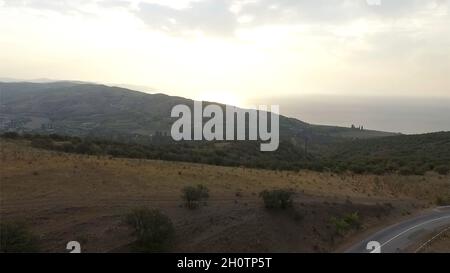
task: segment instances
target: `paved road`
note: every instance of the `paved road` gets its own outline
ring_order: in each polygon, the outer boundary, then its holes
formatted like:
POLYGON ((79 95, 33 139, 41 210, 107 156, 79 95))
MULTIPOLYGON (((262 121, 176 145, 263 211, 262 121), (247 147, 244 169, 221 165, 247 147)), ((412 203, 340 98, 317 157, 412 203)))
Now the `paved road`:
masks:
POLYGON ((409 246, 420 241, 424 235, 430 234, 440 229, 450 226, 450 206, 439 207, 426 213, 416 217, 391 226, 379 231, 351 247, 345 252, 350 253, 368 253, 372 251, 367 249, 367 244, 372 241, 379 242, 380 250, 383 253, 396 253, 401 252, 409 246))

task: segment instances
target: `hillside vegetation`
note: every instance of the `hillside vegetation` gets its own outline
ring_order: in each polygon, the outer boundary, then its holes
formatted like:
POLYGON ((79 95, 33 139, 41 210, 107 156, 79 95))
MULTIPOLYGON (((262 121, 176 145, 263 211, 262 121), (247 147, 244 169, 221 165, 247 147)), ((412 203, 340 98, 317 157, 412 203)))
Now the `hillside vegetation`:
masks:
POLYGON ((114 142, 105 140, 55 135, 39 135, 8 133, 1 135, 5 139, 22 139, 27 141, 32 147, 71 153, 98 155, 108 155, 118 157, 153 159, 190 162, 228 166, 243 166, 247 167, 277 170, 298 170, 306 169, 318 171, 331 171, 337 173, 348 171, 356 173, 371 173, 375 174, 396 173, 403 175, 423 175, 428 171, 434 171, 443 175, 449 173, 450 163, 450 132, 419 135, 389 137, 366 140, 358 140, 338 142, 314 153, 306 153, 303 146, 296 145, 288 141, 282 141, 278 150, 272 153, 265 153, 259 151, 257 142, 173 142, 146 145, 131 143, 114 142))
POLYGON ((373 173, 398 172, 405 175, 413 174, 422 175, 426 172, 432 170, 442 174, 448 174, 450 166, 450 132, 440 132, 435 133, 416 135, 404 135, 362 140, 356 140, 349 142, 342 142, 326 152, 326 165, 332 168, 337 168, 338 171, 348 169, 358 173, 370 172, 373 173))
POLYGON ((149 94, 116 87, 88 83, 70 82, 36 83, 0 83, 0 132, 6 133, 5 137, 22 138, 26 140, 34 147, 71 153, 98 155, 108 155, 120 157, 170 160, 228 166, 241 166, 277 170, 297 170, 306 169, 320 171, 367 173, 381 174, 391 173, 423 175, 428 171, 434 171, 445 175, 450 169, 450 132, 445 132, 420 135, 401 135, 355 128, 315 125, 280 115, 280 145, 277 151, 269 153, 260 152, 258 141, 218 142, 193 141, 189 142, 174 142, 169 135, 170 127, 174 120, 170 116, 171 108, 177 104, 194 105, 192 100, 160 94, 149 94))
MULTIPOLYGON (((193 100, 161 94, 150 94, 117 87, 86 83, 68 82, 38 83, 0 83, 0 116, 1 124, 0 131, 10 131, 45 134, 56 133, 64 135, 97 137, 115 141, 131 141, 135 143, 148 144, 153 142, 153 138, 157 133, 168 134, 174 119, 170 117, 171 110, 175 105, 182 104, 193 107, 193 100)), ((280 134, 282 138, 293 138, 303 139, 307 137, 314 142, 326 142, 335 137, 340 138, 367 138, 394 135, 390 133, 331 126, 317 126, 292 118, 280 115, 280 134)))
POLYGON ((278 171, 152 160, 117 158, 109 156, 75 154, 32 148, 26 139, 1 139, 1 167, 0 216, 3 223, 23 223, 26 228, 22 234, 32 234, 42 252, 68 252, 65 248, 67 242, 75 240, 81 243, 83 252, 123 252, 134 251, 135 247, 151 247, 150 252, 168 247, 167 251, 188 252, 331 252, 357 234, 371 228, 385 225, 429 207, 434 207, 438 198, 450 195, 450 177, 429 173, 424 176, 370 175, 321 173, 310 171, 278 171), (143 207, 148 208, 151 213, 140 213, 152 227, 156 222, 167 231, 162 234, 168 241, 160 241, 161 235, 154 236, 130 222, 129 214, 143 207), (197 187, 201 183, 208 192, 207 204, 190 209, 182 195, 187 188, 197 187), (273 199, 286 201, 285 209, 271 205, 273 199))

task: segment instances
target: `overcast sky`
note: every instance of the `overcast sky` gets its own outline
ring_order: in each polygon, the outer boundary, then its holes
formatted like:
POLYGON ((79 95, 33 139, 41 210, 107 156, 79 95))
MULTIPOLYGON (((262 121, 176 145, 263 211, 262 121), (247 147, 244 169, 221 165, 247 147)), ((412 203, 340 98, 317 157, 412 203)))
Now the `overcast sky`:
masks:
POLYGON ((96 1, 78 0, 0 0, 0 76, 27 79, 40 78, 69 79, 111 83, 123 83, 149 86, 170 94, 199 99, 206 99, 242 105, 248 98, 318 94, 372 96, 405 96, 450 97, 450 0, 381 0, 378 6, 376 0, 197 0, 100 0, 96 1))

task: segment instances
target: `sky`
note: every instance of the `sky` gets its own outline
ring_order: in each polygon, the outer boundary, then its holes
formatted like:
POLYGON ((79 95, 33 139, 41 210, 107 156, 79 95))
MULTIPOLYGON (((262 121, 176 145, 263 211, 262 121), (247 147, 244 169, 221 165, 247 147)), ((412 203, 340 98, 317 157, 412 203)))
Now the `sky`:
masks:
POLYGON ((78 80, 114 84, 126 84, 149 87, 167 94, 202 100, 216 101, 242 106, 261 98, 280 97, 297 97, 315 95, 337 96, 450 98, 450 0, 184 0, 0 0, 0 77, 27 79, 47 78, 63 80, 78 80))

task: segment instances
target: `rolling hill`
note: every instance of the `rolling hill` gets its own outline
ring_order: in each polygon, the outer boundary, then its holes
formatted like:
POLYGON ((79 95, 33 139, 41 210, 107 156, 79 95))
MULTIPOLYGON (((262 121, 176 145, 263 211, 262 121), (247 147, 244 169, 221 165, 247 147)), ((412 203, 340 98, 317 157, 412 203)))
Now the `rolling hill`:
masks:
POLYGON ((19 133, 35 147, 74 153, 91 154, 105 154, 122 157, 156 159, 191 162, 230 166, 245 166, 255 168, 294 170, 307 169, 340 172, 349 170, 358 173, 375 173, 380 174, 388 172, 421 175, 430 170, 440 170, 444 173, 448 172, 450 157, 450 132, 416 135, 400 135, 391 133, 351 128, 310 124, 296 119, 280 115, 280 147, 275 153, 261 153, 258 147, 260 143, 253 141, 225 142, 208 142, 202 141, 177 143, 172 140, 169 132, 174 119, 170 117, 171 108, 179 103, 193 107, 193 100, 161 94, 150 94, 122 88, 81 82, 62 81, 60 82, 32 83, 28 82, 0 83, 0 133, 15 132, 19 133), (68 136, 62 139, 58 136, 68 136))
MULTIPOLYGON (((148 141, 158 133, 167 134, 174 120, 170 116, 170 112, 173 106, 180 104, 193 105, 193 100, 161 94, 150 94, 117 87, 78 82, 63 81, 61 82, 39 83, 22 82, 8 83, 0 83, 0 107, 1 131, 10 131, 40 133, 55 133, 76 136, 93 136, 114 139, 132 139, 143 142, 148 141)), ((303 138, 307 137, 315 141, 328 141, 332 138, 369 138, 394 135, 390 133, 368 130, 363 130, 331 126, 314 125, 292 118, 280 115, 280 136, 286 138, 303 138)))

